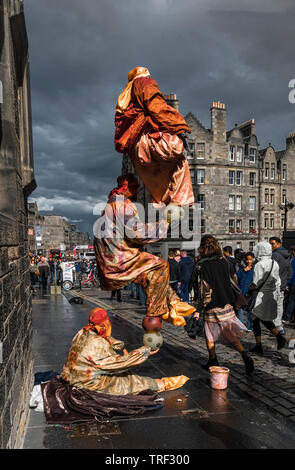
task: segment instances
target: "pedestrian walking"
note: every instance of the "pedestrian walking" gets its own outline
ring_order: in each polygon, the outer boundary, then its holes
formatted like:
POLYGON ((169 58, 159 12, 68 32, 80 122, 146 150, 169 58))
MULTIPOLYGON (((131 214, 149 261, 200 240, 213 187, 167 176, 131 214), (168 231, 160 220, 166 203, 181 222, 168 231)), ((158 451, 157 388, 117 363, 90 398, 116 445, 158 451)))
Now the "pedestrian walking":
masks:
POLYGON ((122 302, 122 300, 121 289, 116 289, 118 290, 112 290, 112 292, 111 299, 109 300, 114 300, 116 297, 118 302, 122 302))
POLYGON ((287 284, 292 275, 292 271, 289 254, 287 250, 283 248, 281 243, 281 239, 277 237, 271 237, 269 241, 272 248, 272 259, 278 263, 279 267, 279 276, 281 281, 280 292, 278 303, 277 316, 274 320, 275 325, 279 331, 284 332, 282 323, 282 319, 284 308, 284 298, 287 284))
POLYGON ((191 258, 187 256, 187 252, 183 250, 179 253, 181 254, 181 259, 179 263, 180 273, 180 279, 181 283, 180 290, 181 291, 180 296, 183 302, 189 302, 189 286, 194 267, 194 262, 191 258))
POLYGON ((230 274, 234 281, 237 283, 237 279, 236 274, 238 270, 237 262, 235 258, 232 255, 232 248, 231 246, 227 246, 223 248, 223 254, 225 258, 228 262, 230 271, 230 274))
POLYGON ((30 265, 30 285, 31 291, 34 295, 36 292, 35 287, 39 274, 37 267, 34 261, 34 258, 31 258, 30 265))
POLYGON ((254 268, 253 282, 249 290, 250 292, 259 288, 252 312, 253 330, 256 342, 256 344, 250 351, 254 353, 263 354, 262 340, 261 335, 261 323, 277 338, 277 350, 281 349, 286 345, 286 340, 281 331, 276 328, 274 321, 277 317, 278 304, 280 300, 281 288, 281 282, 279 274, 279 266, 277 262, 272 259, 272 246, 267 242, 259 242, 254 248, 254 254, 258 262, 256 264, 254 268))
POLYGON ((286 288, 288 293, 288 297, 286 309, 283 315, 283 324, 289 324, 292 318, 292 314, 294 310, 295 306, 295 246, 294 246, 292 247, 291 248, 291 260, 292 276, 289 280, 286 288))
POLYGON ((169 283, 173 290, 176 292, 178 291, 178 285, 180 284, 180 280, 181 276, 179 263, 174 259, 175 254, 174 251, 170 250, 168 254, 169 271, 170 279, 169 283))
MULTIPOLYGON (((254 271, 253 270, 253 263, 255 258, 253 252, 248 252, 245 256, 246 267, 241 267, 237 273, 238 282, 238 286, 245 297, 248 293, 250 285, 252 284, 254 271)), ((246 324, 248 331, 252 331, 251 318, 251 311, 248 311, 246 319, 246 324)), ((243 324, 244 322, 244 314, 246 313, 244 309, 240 309, 237 314, 238 317, 243 324)))
POLYGON ((48 278, 50 275, 50 268, 48 263, 47 262, 45 257, 42 257, 40 262, 37 264, 38 270, 39 274, 40 272, 41 282, 43 290, 46 290, 47 288, 48 278))
POLYGON ((247 331, 246 327, 237 317, 234 310, 235 296, 230 279, 229 266, 227 260, 223 257, 221 248, 216 239, 210 235, 206 235, 202 237, 199 249, 200 259, 198 266, 199 297, 198 302, 197 311, 203 310, 204 314, 204 329, 209 357, 207 364, 202 367, 208 370, 212 366, 218 366, 219 364, 215 350, 215 342, 221 342, 230 343, 241 355, 245 365, 246 373, 251 374, 254 370, 254 363, 252 358, 248 355, 240 341, 247 331))

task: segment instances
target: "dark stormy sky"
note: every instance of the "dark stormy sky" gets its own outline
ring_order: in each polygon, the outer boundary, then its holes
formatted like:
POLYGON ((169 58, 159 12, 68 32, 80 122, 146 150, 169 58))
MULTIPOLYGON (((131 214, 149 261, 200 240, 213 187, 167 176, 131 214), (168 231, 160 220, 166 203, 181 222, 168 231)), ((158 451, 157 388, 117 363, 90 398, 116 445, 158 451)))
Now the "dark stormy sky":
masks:
POLYGON ((294 26, 295 10, 294 0, 175 0, 25 0, 25 10, 30 49, 35 170, 38 187, 33 196, 41 210, 60 214, 77 223, 80 230, 92 232, 93 210, 96 204, 104 204, 109 190, 114 187, 121 168, 121 155, 115 152, 113 145, 114 123, 114 107, 118 96, 126 84, 128 72, 136 66, 147 66, 163 93, 176 93, 180 101, 180 111, 184 115, 191 110, 206 127, 210 127, 210 107, 212 102, 219 99, 227 104, 227 129, 252 117, 256 119, 258 138, 262 148, 271 142, 277 150, 285 149, 285 136, 295 129, 295 104, 289 104, 289 81, 295 77, 295 30, 294 26))

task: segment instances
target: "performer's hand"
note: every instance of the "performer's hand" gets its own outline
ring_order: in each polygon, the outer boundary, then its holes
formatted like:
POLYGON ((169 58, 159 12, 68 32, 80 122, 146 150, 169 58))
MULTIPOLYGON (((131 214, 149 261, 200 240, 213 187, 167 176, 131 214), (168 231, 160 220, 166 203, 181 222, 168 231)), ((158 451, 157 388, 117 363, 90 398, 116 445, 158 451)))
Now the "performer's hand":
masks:
POLYGON ((157 354, 159 352, 159 348, 155 350, 150 352, 150 356, 157 354))
POLYGON ((123 352, 124 356, 129 356, 129 351, 128 353, 127 349, 123 349, 123 352))
POLYGON ((195 312, 194 314, 194 318, 196 318, 197 320, 201 317, 200 316, 199 312, 195 312))

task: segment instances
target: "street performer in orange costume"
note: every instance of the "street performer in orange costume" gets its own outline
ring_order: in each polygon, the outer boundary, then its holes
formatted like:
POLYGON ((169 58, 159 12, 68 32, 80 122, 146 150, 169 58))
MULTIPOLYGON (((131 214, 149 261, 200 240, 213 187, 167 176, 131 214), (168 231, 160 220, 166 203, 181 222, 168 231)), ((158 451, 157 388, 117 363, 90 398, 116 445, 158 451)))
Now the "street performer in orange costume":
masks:
POLYGON ((137 67, 128 74, 128 83, 118 100, 116 108, 115 124, 116 128, 115 135, 115 147, 118 152, 125 154, 129 154, 136 173, 142 181, 152 196, 152 202, 157 203, 184 205, 190 205, 194 204, 194 198, 189 167, 184 154, 185 133, 191 132, 186 122, 179 112, 167 104, 155 80, 151 78, 148 69, 143 67, 137 67))
POLYGON ((158 222, 144 224, 140 219, 137 208, 134 203, 139 185, 136 177, 132 173, 118 177, 118 186, 109 195, 108 202, 101 217, 94 226, 94 241, 99 279, 102 290, 117 290, 133 282, 141 284, 147 296, 147 317, 160 317, 164 320, 178 326, 185 326, 186 322, 183 317, 193 313, 195 308, 181 300, 169 285, 169 265, 167 261, 142 250, 146 244, 151 243, 166 237, 169 224, 165 219, 158 222))

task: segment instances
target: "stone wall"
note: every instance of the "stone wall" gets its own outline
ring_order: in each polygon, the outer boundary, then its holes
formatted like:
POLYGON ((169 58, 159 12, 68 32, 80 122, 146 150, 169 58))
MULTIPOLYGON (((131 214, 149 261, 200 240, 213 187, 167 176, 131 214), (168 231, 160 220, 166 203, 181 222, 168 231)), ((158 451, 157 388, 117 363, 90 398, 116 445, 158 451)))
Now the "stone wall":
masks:
POLYGON ((33 384, 32 333, 32 322, 28 249, 27 198, 36 186, 33 173, 33 159, 31 129, 31 118, 29 86, 28 47, 22 1, 3 0, 0 5, 0 79, 3 95, 0 105, 0 448, 21 448, 23 442, 29 411, 29 399, 33 384))

